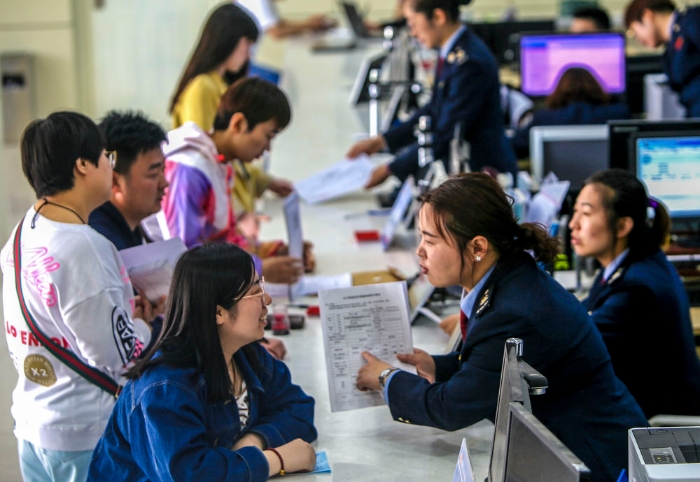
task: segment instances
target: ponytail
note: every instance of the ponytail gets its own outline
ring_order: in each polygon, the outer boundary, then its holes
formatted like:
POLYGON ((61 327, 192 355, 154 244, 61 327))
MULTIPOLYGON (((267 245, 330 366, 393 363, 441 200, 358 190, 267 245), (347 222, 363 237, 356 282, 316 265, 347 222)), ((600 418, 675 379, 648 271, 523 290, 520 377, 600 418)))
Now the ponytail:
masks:
POLYGON ((546 263, 553 261, 559 253, 559 244, 557 240, 549 235, 543 225, 536 223, 524 223, 520 225, 520 233, 515 241, 516 250, 523 250, 532 251, 536 260, 546 263))
POLYGON ((655 246, 661 247, 667 243, 671 227, 671 221, 669 213, 663 204, 654 198, 649 198, 649 208, 653 213, 653 219, 648 219, 650 242, 655 246))

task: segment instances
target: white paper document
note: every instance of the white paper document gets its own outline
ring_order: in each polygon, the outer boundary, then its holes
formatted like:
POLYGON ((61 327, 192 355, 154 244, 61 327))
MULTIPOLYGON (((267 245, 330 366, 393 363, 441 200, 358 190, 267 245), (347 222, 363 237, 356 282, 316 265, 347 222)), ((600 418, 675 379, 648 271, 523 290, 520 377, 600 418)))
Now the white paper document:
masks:
POLYGON ((366 363, 361 354, 365 350, 382 360, 415 374, 415 367, 401 363, 395 356, 399 353, 413 353, 413 346, 409 320, 406 282, 394 282, 359 286, 318 292, 322 325, 331 408, 333 412, 380 405, 384 404, 383 393, 376 391, 361 391, 357 389, 355 383, 358 371, 366 363))
POLYGON ((407 213, 413 201, 415 194, 415 184, 411 175, 404 182, 391 209, 389 217, 383 229, 381 236, 381 240, 384 251, 388 250, 393 240, 397 227, 414 213, 407 213))
POLYGON ((285 199, 284 206, 284 211, 288 240, 288 248, 289 256, 301 259, 303 256, 303 235, 301 223, 299 200, 299 196, 297 192, 293 192, 285 199))
POLYGON ((370 177, 371 173, 376 166, 366 155, 362 155, 351 161, 346 159, 301 181, 295 183, 295 189, 304 201, 311 204, 315 204, 339 197, 363 189, 370 177))
POLYGON ((172 238, 167 240, 144 244, 119 251, 132 283, 137 290, 143 291, 148 299, 155 302, 161 297, 168 294, 174 268, 179 256, 188 250, 180 238, 172 238))
MULTIPOLYGON (((301 224, 299 201, 299 196, 297 192, 294 192, 287 197, 284 203, 284 211, 288 240, 288 251, 290 256, 299 259, 303 259, 303 236, 301 224)), ((296 283, 290 286, 289 291, 290 302, 299 296, 303 296, 302 292, 304 276, 303 274, 296 283)))
POLYGON ((273 298, 286 297, 290 296, 292 299, 301 296, 316 295, 319 291, 331 289, 348 287, 352 286, 352 276, 350 272, 337 275, 304 275, 297 284, 291 286, 286 284, 266 283, 265 288, 267 293, 273 298), (294 293, 289 292, 294 289, 294 293))
POLYGON ((541 184, 540 188, 540 192, 533 196, 528 206, 526 218, 527 222, 539 223, 545 226, 549 230, 559 211, 569 189, 570 185, 569 181, 554 181, 541 184))

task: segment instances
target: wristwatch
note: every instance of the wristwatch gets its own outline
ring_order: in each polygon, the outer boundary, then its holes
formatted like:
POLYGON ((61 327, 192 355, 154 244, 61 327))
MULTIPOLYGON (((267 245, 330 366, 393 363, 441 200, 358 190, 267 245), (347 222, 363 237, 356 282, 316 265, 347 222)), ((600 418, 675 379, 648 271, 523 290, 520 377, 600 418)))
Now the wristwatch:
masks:
POLYGON ((397 371, 400 369, 395 367, 391 367, 384 370, 379 374, 378 378, 380 386, 383 390, 385 387, 385 383, 387 378, 392 372, 397 371))

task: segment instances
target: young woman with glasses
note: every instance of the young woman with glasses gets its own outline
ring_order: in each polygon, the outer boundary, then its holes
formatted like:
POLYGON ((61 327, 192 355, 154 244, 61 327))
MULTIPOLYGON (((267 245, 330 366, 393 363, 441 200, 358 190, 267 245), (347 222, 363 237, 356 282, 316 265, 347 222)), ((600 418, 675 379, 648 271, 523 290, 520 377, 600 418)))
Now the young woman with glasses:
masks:
POLYGON ((314 400, 292 383, 288 367, 268 354, 257 342, 263 337, 270 298, 264 291, 264 280, 257 275, 250 255, 236 245, 210 244, 195 248, 183 254, 175 269, 161 335, 152 349, 126 374, 131 380, 124 388, 105 432, 95 451, 88 480, 240 480, 263 481, 273 475, 314 469, 316 453, 309 443, 318 436, 313 423, 314 400))

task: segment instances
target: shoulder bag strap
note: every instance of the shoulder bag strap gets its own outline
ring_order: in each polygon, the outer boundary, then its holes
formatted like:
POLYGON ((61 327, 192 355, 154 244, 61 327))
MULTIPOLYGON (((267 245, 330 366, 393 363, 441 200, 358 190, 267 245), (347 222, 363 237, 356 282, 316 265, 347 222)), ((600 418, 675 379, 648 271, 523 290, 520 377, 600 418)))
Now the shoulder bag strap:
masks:
POLYGON ((88 381, 117 398, 122 388, 118 383, 109 376, 98 369, 87 365, 72 352, 57 343, 41 331, 28 309, 21 286, 21 232, 24 221, 24 217, 17 226, 13 243, 15 282, 20 308, 23 316, 32 333, 43 346, 59 360, 88 381))

